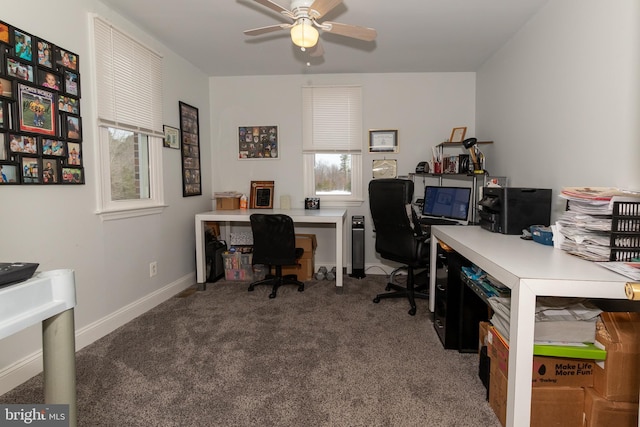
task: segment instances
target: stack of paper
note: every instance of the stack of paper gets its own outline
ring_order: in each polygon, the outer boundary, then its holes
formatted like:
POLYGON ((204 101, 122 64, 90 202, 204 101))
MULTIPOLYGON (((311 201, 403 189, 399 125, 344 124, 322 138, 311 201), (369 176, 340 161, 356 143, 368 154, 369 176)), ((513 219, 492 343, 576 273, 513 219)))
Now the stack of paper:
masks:
MULTIPOLYGON (((555 343, 562 345, 593 343, 595 339, 596 329, 596 321, 601 311, 583 299, 577 298, 566 298, 538 297, 536 305, 534 339, 536 343, 549 345, 555 343)), ((510 306, 511 298, 491 297, 489 302, 494 312, 491 322, 505 339, 509 340, 510 306)))
POLYGON ((614 201, 639 201, 640 194, 613 188, 589 187, 582 188, 570 187, 562 190, 560 197, 568 200, 568 209, 557 221, 554 228, 554 246, 563 250, 591 261, 608 261, 611 253, 610 240, 613 206, 614 201))

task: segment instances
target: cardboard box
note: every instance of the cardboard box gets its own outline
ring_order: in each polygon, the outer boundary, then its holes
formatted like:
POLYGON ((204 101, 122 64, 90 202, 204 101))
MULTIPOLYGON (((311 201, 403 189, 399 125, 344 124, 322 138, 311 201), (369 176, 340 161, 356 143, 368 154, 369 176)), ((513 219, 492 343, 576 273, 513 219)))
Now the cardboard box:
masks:
POLYGON ((309 259, 314 258, 316 247, 317 249, 317 242, 315 234, 296 234, 295 238, 296 242, 296 248, 300 248, 305 249, 301 259, 309 259))
POLYGON ((594 389, 606 399, 614 401, 629 402, 638 402, 640 385, 640 313, 630 312, 602 312, 600 316, 602 323, 597 325, 596 340, 595 345, 604 348, 607 352, 606 359, 597 363, 594 374, 594 389))
POLYGON ((216 210, 236 210, 240 208, 240 196, 234 197, 215 197, 216 203, 216 210))
MULTIPOLYGON (((563 386, 568 387, 589 387, 593 386, 594 373, 595 367, 595 361, 590 359, 580 359, 540 356, 533 356, 532 379, 532 386, 535 387, 563 386)), ((508 345, 498 331, 493 326, 489 326, 487 338, 488 344, 488 353, 491 360, 491 370, 495 368, 499 370, 506 376, 508 375, 508 362, 509 352, 508 345)))
POLYGON ((479 332, 478 353, 480 354, 482 347, 488 345, 488 333, 490 325, 490 323, 485 321, 481 321, 480 323, 479 321, 479 332))
MULTIPOLYGON (((530 427, 583 427, 584 391, 583 387, 536 387, 532 388, 531 417, 530 427)), ((501 370, 492 364, 491 367, 489 401, 490 406, 503 426, 506 425, 507 391, 507 378, 501 370)))
POLYGON ((312 279, 315 268, 314 262, 314 258, 301 258, 297 264, 292 266, 282 266, 282 275, 295 274, 300 281, 307 281, 312 279))
POLYGON ((584 414, 585 422, 584 427, 636 427, 638 424, 638 403, 609 401, 602 396, 594 389, 588 387, 585 391, 585 401, 584 414))

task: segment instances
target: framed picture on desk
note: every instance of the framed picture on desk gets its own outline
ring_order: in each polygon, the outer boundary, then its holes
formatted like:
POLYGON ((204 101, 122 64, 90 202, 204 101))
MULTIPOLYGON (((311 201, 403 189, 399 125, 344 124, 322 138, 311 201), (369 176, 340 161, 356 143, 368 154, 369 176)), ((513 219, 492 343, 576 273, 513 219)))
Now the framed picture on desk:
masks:
POLYGON ((266 209, 273 209, 274 189, 274 181, 251 181, 251 187, 249 209, 257 209, 261 208, 266 209))

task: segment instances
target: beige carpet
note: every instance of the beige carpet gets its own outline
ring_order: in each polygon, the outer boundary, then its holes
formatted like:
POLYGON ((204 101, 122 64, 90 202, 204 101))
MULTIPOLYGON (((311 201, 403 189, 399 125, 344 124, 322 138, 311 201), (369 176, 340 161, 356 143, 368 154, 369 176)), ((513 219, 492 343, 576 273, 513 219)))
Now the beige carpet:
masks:
MULTIPOLYGON (((207 290, 173 298, 77 353, 78 420, 81 426, 494 426, 500 425, 485 399, 485 392, 477 375, 479 356, 443 349, 433 329, 425 300, 418 300, 418 314, 414 317, 407 315, 407 300, 384 300, 377 304, 371 302, 375 294, 383 291, 386 277, 369 275, 363 279, 345 278, 344 292, 337 294, 334 281, 309 281, 304 292, 299 293, 295 287, 282 287, 276 299, 268 299, 269 289, 262 287, 249 294, 246 282, 219 282, 207 285, 207 290)), ((0 398, 0 403, 42 403, 42 379, 40 375, 0 398)))

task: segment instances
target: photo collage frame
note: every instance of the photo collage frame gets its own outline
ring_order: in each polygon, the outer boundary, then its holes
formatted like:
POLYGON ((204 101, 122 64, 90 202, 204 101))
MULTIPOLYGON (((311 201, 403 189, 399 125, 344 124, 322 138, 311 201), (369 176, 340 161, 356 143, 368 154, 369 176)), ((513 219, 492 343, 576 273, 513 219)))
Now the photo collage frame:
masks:
POLYGON ((82 121, 80 113, 80 79, 78 55, 37 36, 0 20, 0 185, 41 184, 85 184, 82 139, 82 121))

